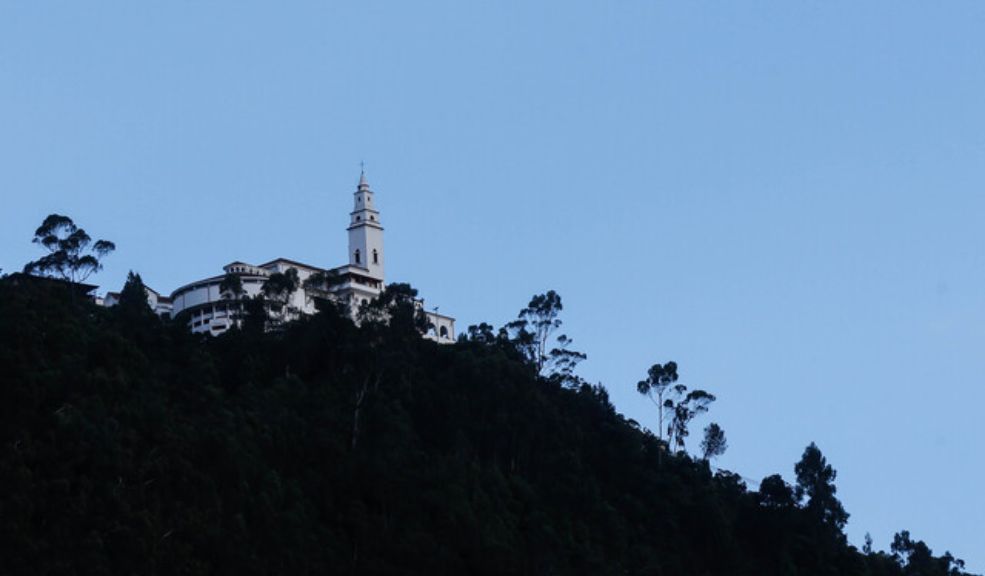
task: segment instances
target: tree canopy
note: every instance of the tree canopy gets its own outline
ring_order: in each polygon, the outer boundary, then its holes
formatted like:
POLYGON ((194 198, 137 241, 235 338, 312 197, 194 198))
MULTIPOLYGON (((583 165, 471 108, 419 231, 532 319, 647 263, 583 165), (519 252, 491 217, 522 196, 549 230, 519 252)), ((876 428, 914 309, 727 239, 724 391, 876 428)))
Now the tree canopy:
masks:
POLYGON ((94 244, 88 233, 83 229, 78 227, 69 217, 57 214, 50 214, 36 230, 32 242, 49 252, 39 259, 25 264, 24 273, 53 277, 74 283, 84 282, 89 276, 102 269, 102 259, 115 250, 115 244, 107 240, 97 240, 94 244))
POLYGON ((795 493, 798 499, 807 498, 806 511, 825 523, 829 524, 839 529, 843 528, 849 516, 840 502, 835 496, 837 489, 834 483, 837 473, 828 463, 816 445, 812 442, 806 448, 800 461, 796 464, 795 469, 797 483, 795 493))
POLYGON ((701 448, 702 456, 706 461, 718 456, 724 454, 728 446, 724 431, 717 423, 710 423, 704 430, 704 437, 701 443, 701 448))
MULTIPOLYGON (((861 552, 847 543, 832 508, 834 471, 814 446, 796 468, 798 501, 780 475, 769 477, 752 493, 737 474, 718 471, 684 453, 666 455, 658 438, 616 412, 603 385, 573 385, 537 372, 506 331, 480 324, 454 345, 443 346, 416 336, 419 309, 411 286, 393 286, 379 303, 397 321, 356 323, 331 308, 271 331, 244 328, 213 337, 191 334, 183 324, 143 314, 136 322, 123 306, 105 309, 71 296, 62 283, 23 283, 0 278, 0 574, 204 574, 529 575, 622 575, 627 574, 953 576, 964 569, 950 554, 935 558, 927 545, 902 532, 890 552, 861 552)), ((139 277, 133 274, 131 291, 136 302, 139 277)))

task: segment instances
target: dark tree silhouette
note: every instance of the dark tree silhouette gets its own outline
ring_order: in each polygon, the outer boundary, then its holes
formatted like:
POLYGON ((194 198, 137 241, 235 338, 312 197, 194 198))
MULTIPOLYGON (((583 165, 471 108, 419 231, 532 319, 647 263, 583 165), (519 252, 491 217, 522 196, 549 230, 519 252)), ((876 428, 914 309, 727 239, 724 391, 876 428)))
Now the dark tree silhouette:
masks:
POLYGON ((703 459, 707 461, 715 457, 723 455, 728 448, 726 437, 723 429, 716 423, 712 423, 704 428, 704 437, 701 443, 701 448, 703 459))
POLYGON ((664 397, 669 387, 678 380, 677 363, 670 361, 663 365, 655 364, 648 370, 647 379, 637 383, 638 392, 648 397, 658 408, 658 436, 662 441, 664 432, 664 413, 668 410, 664 405, 664 397))
MULTIPOLYGON (((616 411, 602 385, 571 388, 537 374, 509 340, 487 327, 455 345, 443 346, 420 337, 414 322, 421 309, 410 286, 390 286, 379 303, 389 322, 355 321, 328 308, 277 330, 263 330, 263 322, 214 337, 192 334, 181 324, 160 321, 146 309, 135 273, 128 289, 146 322, 68 295, 62 283, 38 281, 20 275, 0 279, 0 565, 3 576, 46 574, 370 574, 381 576, 416 574, 522 575, 527 574, 623 574, 945 576, 963 574, 954 557, 933 558, 928 547, 901 533, 891 554, 858 552, 828 521, 795 505, 791 488, 778 476, 764 479, 758 494, 750 494, 738 474, 711 470, 685 453, 667 454, 662 442, 616 411)), ((834 479, 815 463, 800 470, 807 487, 834 479)), ((265 315, 263 296, 242 301, 265 315)))
POLYGON ((839 530, 843 528, 848 519, 849 515, 835 496, 837 490, 834 482, 838 473, 827 463, 827 461, 813 441, 805 450, 800 460, 795 467, 797 483, 796 490, 796 499, 801 500, 808 498, 805 508, 811 515, 825 523, 835 527, 839 530))
POLYGON ((292 318, 296 310, 290 304, 291 298, 300 286, 298 270, 292 267, 281 273, 280 272, 271 274, 263 285, 262 292, 269 306, 274 324, 280 324, 292 318))
POLYGON ((83 282, 92 274, 102 269, 101 259, 115 250, 115 243, 105 240, 99 240, 94 243, 84 229, 77 227, 70 217, 57 214, 48 215, 35 232, 33 242, 49 252, 38 260, 27 263, 23 271, 28 274, 56 277, 74 283, 83 282))
POLYGON ((757 494, 759 502, 762 506, 774 508, 791 508, 796 505, 796 501, 793 488, 785 482, 779 474, 775 474, 766 477, 762 480, 757 494))
POLYGON ((516 320, 507 325, 512 335, 515 344, 540 374, 547 359, 547 348, 550 336, 561 326, 562 322, 558 317, 563 308, 560 296, 555 291, 551 290, 544 294, 535 295, 526 307, 520 311, 516 320))
POLYGON ((671 390, 676 399, 672 398, 665 399, 665 407, 669 409, 671 414, 671 421, 667 424, 668 438, 668 443, 675 445, 678 451, 685 451, 685 440, 689 435, 689 424, 695 417, 708 411, 709 405, 716 400, 715 396, 703 390, 693 390, 687 393, 687 388, 682 384, 677 384, 671 390))
POLYGON ((121 291, 118 306, 122 309, 130 310, 140 312, 145 311, 151 311, 147 296, 146 287, 139 274, 129 270, 126 282, 121 291))
POLYGON ((508 339, 505 329, 501 329, 497 332, 493 326, 485 322, 475 325, 470 325, 463 335, 467 341, 485 345, 491 345, 508 339))
POLYGON ((221 296, 225 299, 239 300, 245 292, 242 281, 239 274, 231 273, 227 273, 220 284, 219 288, 221 296))
POLYGON ((891 551, 894 557, 903 568, 904 574, 916 576, 949 576, 962 574, 965 566, 964 561, 953 557, 950 552, 946 552, 942 557, 934 557, 932 551, 925 542, 912 539, 909 531, 904 530, 894 535, 891 545, 891 551))
POLYGON ((552 340, 552 336, 562 325, 559 315, 563 308, 561 297, 553 289, 545 293, 533 296, 526 308, 521 310, 517 319, 506 326, 507 331, 511 334, 513 343, 539 375, 556 378, 560 381, 576 387, 580 385, 581 381, 573 377, 573 371, 577 364, 587 357, 584 353, 569 350, 572 340, 563 333, 552 340))

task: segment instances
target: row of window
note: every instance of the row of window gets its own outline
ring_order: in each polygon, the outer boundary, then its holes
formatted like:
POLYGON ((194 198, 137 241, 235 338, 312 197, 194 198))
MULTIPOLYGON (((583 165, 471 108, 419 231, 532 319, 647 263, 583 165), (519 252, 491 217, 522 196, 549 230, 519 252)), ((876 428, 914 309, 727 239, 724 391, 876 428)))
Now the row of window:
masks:
POLYGON ((207 315, 211 316, 221 314, 227 314, 231 311, 229 310, 236 311, 242 310, 242 306, 238 304, 231 306, 227 304, 221 304, 210 307, 212 308, 204 308, 197 310, 192 313, 192 318, 200 318, 207 315))
MULTIPOLYGON (((210 323, 210 319, 207 318, 202 321, 198 321, 193 323, 193 328, 197 328, 203 326, 208 326, 210 323)), ((221 324, 217 323, 217 324, 211 326, 211 330, 216 332, 225 330, 229 327, 225 324, 221 324)))

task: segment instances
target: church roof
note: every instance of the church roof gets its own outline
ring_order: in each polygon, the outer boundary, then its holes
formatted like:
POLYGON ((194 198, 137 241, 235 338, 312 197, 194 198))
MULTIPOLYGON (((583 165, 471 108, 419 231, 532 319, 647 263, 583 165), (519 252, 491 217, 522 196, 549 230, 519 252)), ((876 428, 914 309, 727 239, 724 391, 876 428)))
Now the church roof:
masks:
POLYGON ((284 258, 277 258, 265 263, 258 266, 260 268, 267 268, 279 262, 286 263, 297 267, 301 267, 306 269, 318 271, 324 270, 324 268, 317 266, 310 265, 293 260, 288 259, 284 258))

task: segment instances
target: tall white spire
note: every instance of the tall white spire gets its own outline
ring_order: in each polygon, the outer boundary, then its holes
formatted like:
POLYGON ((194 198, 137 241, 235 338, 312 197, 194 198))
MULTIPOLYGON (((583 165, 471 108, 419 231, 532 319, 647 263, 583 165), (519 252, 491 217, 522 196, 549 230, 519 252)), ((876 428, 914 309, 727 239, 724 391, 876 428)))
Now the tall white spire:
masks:
POLYGON ((378 279, 382 282, 384 278, 383 231, 379 212, 375 207, 374 193, 371 189, 365 174, 365 170, 361 169, 359 181, 354 196, 354 205, 348 230, 349 238, 349 261, 350 265, 367 269, 370 276, 378 279))

